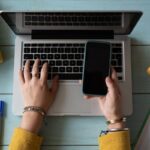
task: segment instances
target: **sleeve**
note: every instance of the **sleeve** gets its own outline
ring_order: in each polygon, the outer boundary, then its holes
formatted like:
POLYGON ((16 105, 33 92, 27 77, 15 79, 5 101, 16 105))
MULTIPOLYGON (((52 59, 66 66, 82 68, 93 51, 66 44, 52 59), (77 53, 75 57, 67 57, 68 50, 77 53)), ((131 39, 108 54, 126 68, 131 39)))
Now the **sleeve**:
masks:
POLYGON ((35 134, 20 128, 16 128, 14 131, 14 133, 13 133, 11 141, 9 146, 9 150, 40 150, 40 147, 42 143, 43 138, 35 134))
POLYGON ((109 132, 105 135, 100 136, 98 140, 99 140, 99 149, 102 150, 111 150, 109 149, 114 150, 130 150, 130 142, 129 131, 120 131, 116 132, 109 132))

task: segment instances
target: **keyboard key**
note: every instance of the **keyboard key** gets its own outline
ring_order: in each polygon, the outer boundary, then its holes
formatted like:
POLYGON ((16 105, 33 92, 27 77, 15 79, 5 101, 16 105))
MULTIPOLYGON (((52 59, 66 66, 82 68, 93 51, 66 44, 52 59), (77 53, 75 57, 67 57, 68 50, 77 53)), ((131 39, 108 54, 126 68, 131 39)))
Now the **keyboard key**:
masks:
POLYGON ((36 47, 38 45, 36 43, 32 43, 31 45, 32 47, 36 47))
POLYGON ((74 61, 70 61, 70 66, 75 66, 76 62, 74 61))
POLYGON ((47 59, 47 55, 45 54, 41 54, 41 59, 47 59))
POLYGON ((78 48, 78 53, 84 53, 84 48, 78 48))
POLYGON ((55 54, 55 59, 60 59, 60 54, 55 54))
POLYGON ((70 48, 65 48, 65 53, 70 53, 70 51, 71 53, 70 48))
POLYGON ((63 61, 63 65, 66 66, 70 65, 69 64, 69 61, 65 60, 67 61, 63 61))
POLYGON ((81 55, 79 54, 75 54, 75 59, 81 59, 81 55))
POLYGON ((122 54, 117 54, 116 57, 116 59, 122 59, 122 54))
POLYGON ((74 59, 74 54, 68 54, 68 59, 74 59))
POLYGON ((49 61, 49 65, 51 66, 55 66, 55 61, 49 61))
POLYGON ((24 51, 24 53, 30 53, 30 48, 25 48, 24 51))
POLYGON ((25 54, 24 57, 24 59, 33 59, 33 54, 25 54))
POLYGON ((48 54, 48 59, 53 59, 53 54, 48 54))
POLYGON ((70 74, 66 73, 68 74, 59 74, 59 79, 62 80, 78 80, 82 79, 82 74, 70 74))
POLYGON ((62 54, 61 57, 61 59, 67 59, 67 54, 62 54))
POLYGON ((62 61, 56 61, 56 66, 62 66, 62 61))
POLYGON ((32 17, 31 19, 31 16, 25 16, 25 21, 31 21, 32 17))
POLYGON ((54 73, 58 72, 58 67, 53 67, 52 70, 52 72, 56 72, 54 73))
POLYGON ((51 48, 51 52, 53 53, 57 53, 57 48, 51 48))
POLYGON ((122 80, 122 77, 118 77, 118 80, 122 80))
POLYGON ((122 72, 122 67, 114 67, 114 68, 116 71, 117 72, 122 72))
POLYGON ((77 48, 72 48, 71 51, 73 53, 77 53, 77 48))
POLYGON ((66 70, 66 72, 72 72, 72 67, 67 67, 66 70))
POLYGON ((35 48, 31 48, 31 53, 36 53, 37 51, 37 49, 35 48))
POLYGON ((120 48, 113 48, 112 51, 114 53, 121 53, 122 51, 122 49, 120 48))
POLYGON ((83 61, 77 61, 77 66, 82 66, 83 65, 83 61))
POLYGON ((30 47, 30 44, 29 43, 25 43, 24 46, 25 47, 30 47))
POLYGON ((73 72, 79 72, 80 68, 79 70, 79 67, 74 67, 73 70, 73 72))
POLYGON ((59 72, 65 72, 65 67, 60 67, 59 70, 59 72))
POLYGON ((45 53, 50 53, 50 48, 45 48, 45 53))
POLYGON ((41 59, 40 54, 34 54, 34 59, 38 59, 36 58, 41 59))
POLYGON ((111 63, 112 66, 116 66, 116 64, 117 64, 115 60, 112 60, 111 63))
POLYGON ((64 48, 58 48, 58 53, 64 53, 64 48))
POLYGON ((38 48, 38 53, 44 53, 44 49, 42 48, 38 48))

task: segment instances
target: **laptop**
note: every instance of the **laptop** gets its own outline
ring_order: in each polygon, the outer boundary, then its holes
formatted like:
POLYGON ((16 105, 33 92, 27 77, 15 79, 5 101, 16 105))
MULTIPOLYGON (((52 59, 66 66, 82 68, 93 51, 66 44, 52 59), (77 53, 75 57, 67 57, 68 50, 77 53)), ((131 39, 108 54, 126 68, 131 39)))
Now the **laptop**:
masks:
POLYGON ((53 12, 8 12, 2 11, 1 16, 14 32, 16 34, 15 45, 14 72, 14 80, 13 93, 12 110, 15 115, 22 115, 23 109, 23 98, 20 89, 18 78, 18 71, 20 67, 23 68, 27 59, 31 60, 31 69, 35 59, 39 58, 41 61, 39 68, 40 70, 43 63, 47 62, 52 67, 48 69, 48 83, 51 84, 51 80, 55 74, 59 74, 60 80, 60 87, 55 101, 49 111, 47 115, 63 116, 67 115, 78 116, 96 116, 103 115, 99 107, 97 100, 88 100, 83 99, 82 86, 78 81, 82 79, 83 63, 86 43, 88 40, 105 41, 112 43, 112 58, 111 63, 117 72, 117 75, 122 93, 122 107, 123 113, 126 117, 131 114, 133 110, 132 103, 132 92, 131 69, 131 48, 129 35, 139 20, 142 14, 140 11, 71 11, 65 11, 61 12, 57 11, 53 12))

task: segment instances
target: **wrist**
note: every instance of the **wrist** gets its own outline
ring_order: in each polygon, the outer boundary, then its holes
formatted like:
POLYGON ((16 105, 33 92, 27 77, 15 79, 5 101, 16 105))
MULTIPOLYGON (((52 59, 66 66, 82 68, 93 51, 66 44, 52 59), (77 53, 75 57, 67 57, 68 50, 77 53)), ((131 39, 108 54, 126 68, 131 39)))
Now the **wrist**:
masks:
POLYGON ((41 127, 43 121, 43 117, 40 113, 36 112, 32 112, 32 111, 30 112, 25 112, 23 115, 22 120, 20 126, 22 128, 26 130, 34 133, 38 133, 41 127))
POLYGON ((110 124, 107 126, 108 130, 115 129, 120 129, 120 130, 125 128, 126 126, 124 122, 116 122, 118 123, 110 124))

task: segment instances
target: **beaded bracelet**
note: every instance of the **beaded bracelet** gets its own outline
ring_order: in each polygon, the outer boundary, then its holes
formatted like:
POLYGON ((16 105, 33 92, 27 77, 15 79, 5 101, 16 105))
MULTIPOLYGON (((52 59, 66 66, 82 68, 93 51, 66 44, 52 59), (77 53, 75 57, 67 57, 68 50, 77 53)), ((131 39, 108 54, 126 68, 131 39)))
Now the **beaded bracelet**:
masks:
POLYGON ((34 106, 27 106, 26 108, 25 106, 23 113, 30 111, 36 112, 40 113, 44 118, 46 116, 46 112, 40 107, 34 106))

